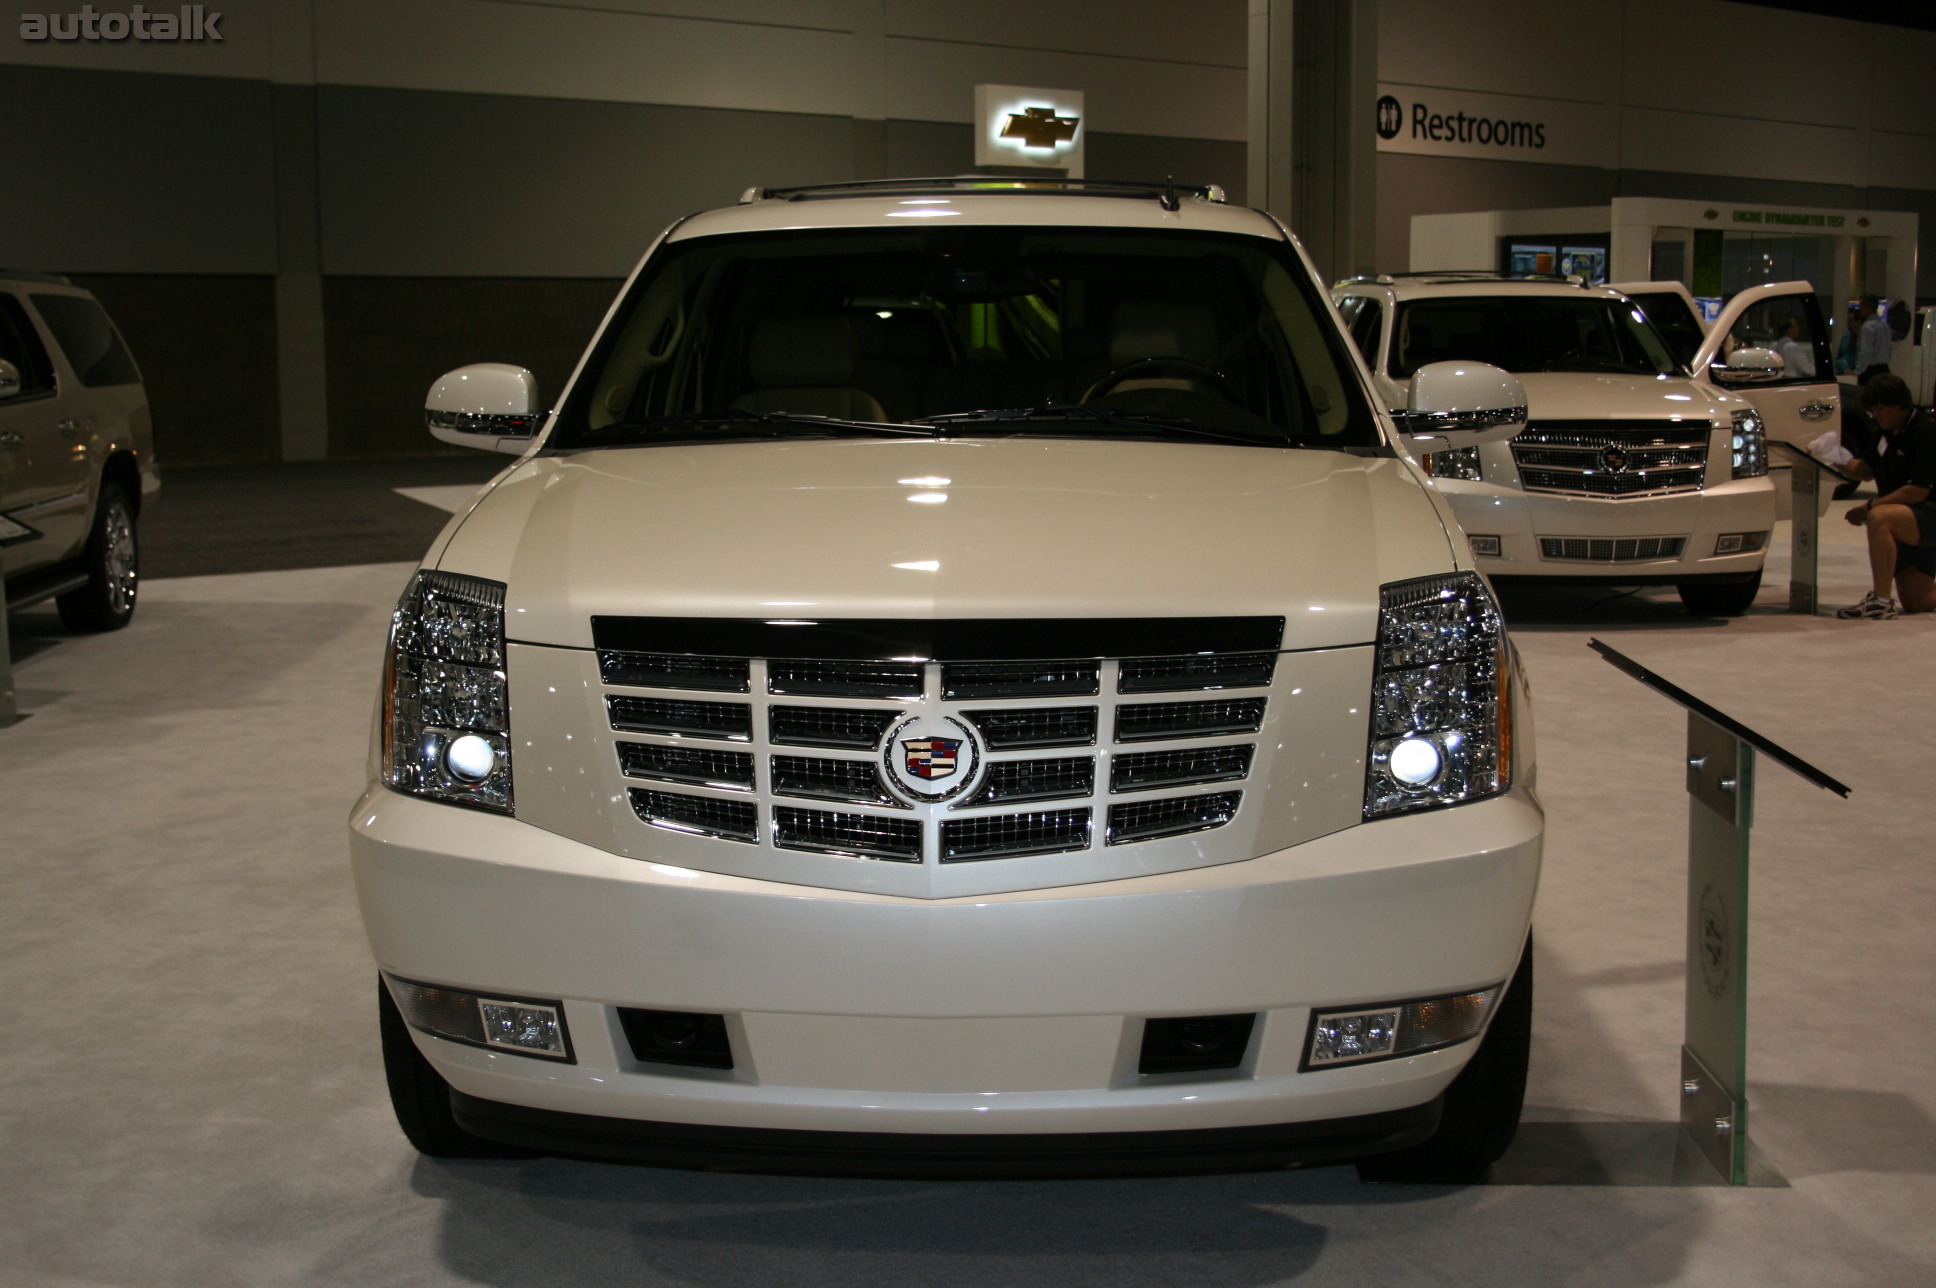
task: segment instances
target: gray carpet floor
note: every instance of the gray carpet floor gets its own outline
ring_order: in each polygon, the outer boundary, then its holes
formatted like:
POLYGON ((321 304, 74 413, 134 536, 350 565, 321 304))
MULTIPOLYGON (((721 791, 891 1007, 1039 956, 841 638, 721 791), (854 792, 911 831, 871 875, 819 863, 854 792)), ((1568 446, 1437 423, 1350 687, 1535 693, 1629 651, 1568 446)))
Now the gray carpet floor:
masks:
MULTIPOLYGON (((1549 855, 1540 898, 1536 1040, 1526 1128, 1488 1186, 1361 1187, 1350 1168, 1172 1179, 934 1183, 701 1174, 555 1160, 453 1164, 418 1159, 391 1122, 374 1039, 373 979, 344 862, 345 815, 359 787, 385 620, 410 566, 398 563, 152 580, 127 632, 74 638, 38 609, 13 623, 23 721, 0 736, 0 1284, 37 1286, 726 1285, 1924 1285, 1936 1283, 1936 795, 1931 788, 1934 619, 1857 625, 1785 615, 1779 559, 1758 610, 1731 623, 1688 620, 1669 595, 1534 596, 1513 605, 1534 688, 1549 855), (1679 713, 1587 650, 1598 635, 1855 785, 1846 802, 1762 762, 1751 948, 1753 1136, 1786 1185, 1741 1189, 1675 1187, 1630 1161, 1653 1147, 1677 1106, 1685 818, 1679 713)), ((1861 554, 1845 534, 1823 551, 1829 604, 1860 594, 1861 554)))

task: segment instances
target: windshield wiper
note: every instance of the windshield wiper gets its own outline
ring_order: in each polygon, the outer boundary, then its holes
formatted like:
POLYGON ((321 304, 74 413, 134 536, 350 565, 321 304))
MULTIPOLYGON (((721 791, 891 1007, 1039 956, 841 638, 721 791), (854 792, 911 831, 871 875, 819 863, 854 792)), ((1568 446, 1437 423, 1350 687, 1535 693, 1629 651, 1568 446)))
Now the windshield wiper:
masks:
POLYGON ((1006 409, 985 409, 939 415, 911 420, 908 424, 933 426, 945 432, 951 425, 994 422, 1016 426, 1015 432, 1025 432, 1022 427, 1031 424, 1090 420, 1121 428, 1137 428, 1162 433, 1239 445, 1286 447, 1294 445, 1287 439, 1207 427, 1190 420, 1072 404, 1065 406, 1047 406, 1006 409))
POLYGON ((778 435, 789 429, 819 429, 825 436, 934 437, 929 431, 896 424, 850 420, 812 414, 737 409, 656 416, 642 419, 617 422, 588 432, 587 438, 601 439, 631 435, 656 435, 711 426, 727 426, 745 430, 764 425, 778 435))

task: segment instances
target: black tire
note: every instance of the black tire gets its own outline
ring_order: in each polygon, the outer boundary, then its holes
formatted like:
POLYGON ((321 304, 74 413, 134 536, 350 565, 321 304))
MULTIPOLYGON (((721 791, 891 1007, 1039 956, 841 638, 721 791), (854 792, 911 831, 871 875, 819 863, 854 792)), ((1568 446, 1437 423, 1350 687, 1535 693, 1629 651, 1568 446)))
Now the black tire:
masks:
POLYGON ((1735 617, 1746 613, 1753 603, 1760 588, 1762 573, 1758 569, 1749 580, 1736 583, 1683 582, 1677 585, 1678 593, 1690 616, 1735 617))
POLYGON ((449 1085, 419 1052, 386 984, 378 979, 379 1028, 386 1079, 395 1116, 404 1135, 419 1152, 430 1157, 454 1159, 498 1159, 535 1157, 534 1151, 488 1141, 460 1128, 452 1115, 449 1085))
POLYGON ((120 485, 106 481, 101 486, 93 522, 83 555, 89 579, 86 585, 56 598, 60 619, 72 630, 94 632, 120 629, 128 624, 135 610, 139 572, 139 554, 133 509, 120 485))
POLYGON ((1522 1109, 1530 1055, 1533 994, 1532 940, 1529 936, 1518 967, 1477 1051, 1446 1091, 1440 1127, 1431 1138, 1407 1149, 1359 1161, 1357 1168, 1361 1181, 1382 1183, 1467 1184, 1483 1179, 1486 1169, 1504 1153, 1514 1138, 1522 1109))

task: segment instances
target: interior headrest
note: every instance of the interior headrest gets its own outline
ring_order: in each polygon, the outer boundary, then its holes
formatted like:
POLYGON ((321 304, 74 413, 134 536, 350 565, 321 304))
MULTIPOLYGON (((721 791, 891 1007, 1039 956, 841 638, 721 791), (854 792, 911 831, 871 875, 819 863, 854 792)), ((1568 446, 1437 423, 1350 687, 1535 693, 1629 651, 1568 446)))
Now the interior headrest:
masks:
POLYGON ((757 385, 764 388, 814 387, 839 387, 853 384, 857 354, 855 338, 847 319, 837 316, 765 318, 754 329, 749 358, 750 374, 757 385))
POLYGON ((1210 365, 1217 353, 1217 336, 1213 314, 1208 305, 1193 302, 1129 301, 1118 307, 1110 325, 1109 361, 1112 368, 1119 368, 1140 360, 1161 357, 1179 357, 1210 365))

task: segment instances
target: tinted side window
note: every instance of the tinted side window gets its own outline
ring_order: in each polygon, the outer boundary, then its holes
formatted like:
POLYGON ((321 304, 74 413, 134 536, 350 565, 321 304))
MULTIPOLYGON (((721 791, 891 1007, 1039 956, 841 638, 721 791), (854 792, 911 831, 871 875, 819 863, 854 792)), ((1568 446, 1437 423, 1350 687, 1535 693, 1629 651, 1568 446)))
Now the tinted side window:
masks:
POLYGON ((1833 368, 1820 306, 1815 296, 1799 294, 1767 298, 1747 307, 1731 329, 1722 356, 1744 346, 1771 349, 1783 359, 1785 373, 1777 383, 1812 383, 1833 380, 1833 368))
POLYGON ((1680 295, 1671 291, 1631 296, 1665 339, 1674 357, 1684 366, 1690 365, 1706 336, 1705 328, 1680 295))
POLYGON ((1375 369, 1381 329, 1381 307, 1377 300, 1364 297, 1360 309, 1350 323, 1350 328, 1353 339, 1366 361, 1375 369))
POLYGON ((83 297, 37 294, 30 297, 83 385, 91 387, 140 383, 140 374, 105 313, 97 303, 83 297))
POLYGON ((54 386, 52 363, 38 334, 19 301, 11 295, 0 293, 0 358, 9 362, 20 372, 21 388, 16 396, 23 397, 53 392, 54 386))

